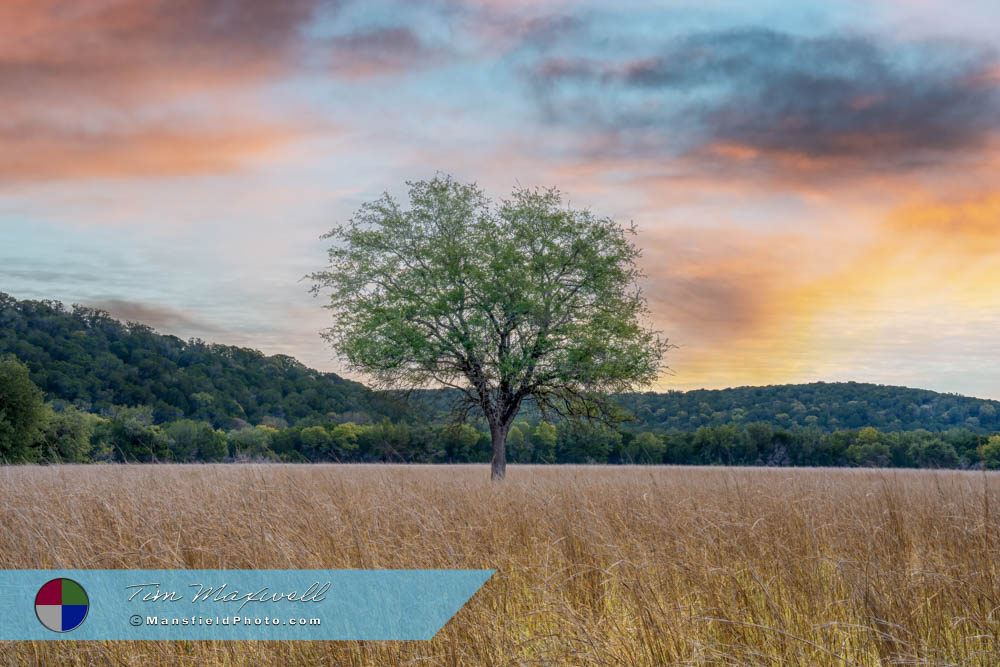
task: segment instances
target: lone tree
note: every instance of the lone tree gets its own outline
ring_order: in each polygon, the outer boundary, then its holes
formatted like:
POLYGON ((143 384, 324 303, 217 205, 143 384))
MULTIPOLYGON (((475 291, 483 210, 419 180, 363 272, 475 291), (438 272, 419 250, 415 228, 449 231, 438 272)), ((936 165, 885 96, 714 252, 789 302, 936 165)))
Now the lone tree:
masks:
POLYGON ((440 175, 431 180, 409 183, 410 208, 404 209, 389 194, 365 205, 347 222, 322 237, 334 240, 326 269, 311 275, 314 294, 328 289, 335 322, 323 335, 351 368, 373 379, 377 387, 400 389, 440 386, 458 389, 460 418, 480 409, 490 427, 493 453, 491 479, 505 477, 507 434, 523 402, 532 399, 542 411, 615 423, 623 417, 607 394, 633 390, 657 379, 668 343, 643 323, 648 306, 636 282, 642 275, 635 263, 640 253, 631 240, 636 228, 564 206, 559 191, 517 188, 510 198, 492 203, 478 187, 440 175))

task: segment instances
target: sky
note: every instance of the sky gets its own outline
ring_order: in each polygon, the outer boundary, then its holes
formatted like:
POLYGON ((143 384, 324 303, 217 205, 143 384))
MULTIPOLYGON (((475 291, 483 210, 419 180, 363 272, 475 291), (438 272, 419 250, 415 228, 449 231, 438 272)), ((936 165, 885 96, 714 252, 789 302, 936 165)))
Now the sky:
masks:
POLYGON ((20 299, 51 299, 94 307, 171 334, 287 354, 323 371, 343 369, 319 334, 332 317, 302 277, 325 266, 326 232, 385 191, 405 201, 406 183, 444 172, 502 198, 516 186, 556 186, 573 206, 637 225, 652 322, 674 345, 656 390, 828 381, 876 382, 1000 399, 1000 50, 1000 16, 991 0, 616 2, 265 0, 5 0, 0 5, 0 290, 20 299))

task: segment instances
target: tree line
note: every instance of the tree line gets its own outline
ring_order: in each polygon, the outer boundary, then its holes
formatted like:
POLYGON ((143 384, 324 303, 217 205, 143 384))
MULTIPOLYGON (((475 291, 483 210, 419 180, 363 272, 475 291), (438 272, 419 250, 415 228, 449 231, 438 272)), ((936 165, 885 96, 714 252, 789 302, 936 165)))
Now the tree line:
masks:
MULTIPOLYGON (((482 420, 455 427, 447 419, 452 397, 446 390, 416 392, 408 406, 330 373, 319 373, 283 356, 268 357, 257 351, 160 335, 140 323, 120 323, 102 311, 48 301, 20 301, 0 293, 0 461, 220 461, 243 460, 318 461, 481 462, 490 460, 490 436, 482 420)), ((851 383, 801 385, 622 395, 617 400, 636 418, 616 428, 548 417, 529 404, 508 433, 509 460, 522 463, 635 463, 836 466, 994 467, 1000 459, 996 402, 920 390, 851 383)))
MULTIPOLYGON (((0 461, 11 463, 36 462, 205 462, 228 461, 457 463, 489 461, 492 454, 491 436, 485 425, 390 422, 360 423, 327 419, 291 426, 248 425, 218 430, 209 422, 184 418, 156 423, 152 406, 114 406, 94 415, 61 400, 45 402, 42 392, 30 379, 26 366, 11 357, 0 361, 0 461)), ((623 430, 579 420, 563 420, 553 423, 538 418, 518 420, 509 430, 509 460, 516 463, 600 463, 801 466, 853 466, 963 468, 1000 468, 1000 434, 984 434, 961 428, 938 432, 924 430, 885 432, 870 427, 824 432, 816 428, 785 430, 762 422, 725 424, 681 432, 623 430)))
MULTIPOLYGON (((357 423, 443 421, 454 403, 455 391, 429 390, 415 392, 406 404, 331 373, 319 373, 284 355, 267 356, 255 350, 162 335, 139 323, 121 323, 102 310, 76 306, 68 308, 56 301, 17 300, 0 292, 0 356, 13 356, 27 365, 31 379, 49 400, 63 401, 83 411, 102 415, 118 406, 149 406, 156 424, 183 419, 205 422, 224 431, 259 425, 281 428, 330 419, 357 423)), ((696 432, 702 426, 763 422, 782 430, 817 429, 826 432, 874 427, 882 431, 946 431, 958 428, 982 434, 1000 431, 1000 402, 917 389, 859 383, 815 383, 712 390, 652 392, 617 395, 616 400, 633 418, 622 427, 626 431, 696 432)), ((530 400, 522 413, 533 422, 540 416, 530 400)))
POLYGON ((868 426, 883 430, 898 431, 924 429, 938 431, 960 428, 982 433, 1000 430, 1000 402, 920 389, 853 382, 833 383, 816 382, 806 384, 741 387, 723 390, 670 391, 663 393, 628 394, 619 397, 621 405, 632 413, 639 422, 649 428, 684 431, 731 422, 765 421, 786 429, 814 427, 824 431, 857 429, 868 426))
MULTIPOLYGON (((959 428, 979 433, 989 433, 1000 430, 1000 402, 991 400, 903 387, 851 382, 832 383, 817 382, 808 384, 743 387, 718 390, 703 390, 633 393, 616 395, 616 402, 632 416, 626 427, 635 430, 660 430, 670 432, 692 432, 703 426, 721 426, 726 424, 764 422, 785 430, 814 428, 824 432, 858 429, 869 426, 886 431, 927 430, 937 432, 959 428)), ((445 390, 416 391, 410 401, 421 411, 437 414, 446 412, 455 392, 445 390)), ((528 404, 525 409, 528 414, 534 413, 534 406, 528 404)))

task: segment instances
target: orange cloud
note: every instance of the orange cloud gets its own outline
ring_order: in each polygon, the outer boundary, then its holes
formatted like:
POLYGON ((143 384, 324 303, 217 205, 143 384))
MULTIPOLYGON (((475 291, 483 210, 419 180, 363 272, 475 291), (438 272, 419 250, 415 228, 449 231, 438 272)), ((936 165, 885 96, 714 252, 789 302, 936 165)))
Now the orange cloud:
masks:
POLYGON ((222 2, 206 0, 155 0, 151 2, 108 0, 69 4, 55 0, 12 0, 0 4, 0 88, 6 92, 0 106, 0 177, 5 183, 70 178, 147 176, 153 174, 199 173, 231 169, 272 150, 298 133, 289 126, 264 119, 251 90, 294 65, 299 47, 301 26, 311 15, 317 0, 222 2), (219 109, 241 109, 235 117, 219 113, 219 109), (199 107, 203 120, 192 123, 199 107))
POLYGON ((311 17, 318 0, 288 0, 278 3, 267 0, 246 0, 239 2, 208 0, 155 0, 144 2, 129 0, 97 0, 85 3, 65 3, 58 0, 6 0, 0 7, 0 57, 3 78, 30 71, 41 78, 66 76, 75 72, 106 73, 114 79, 126 72, 180 70, 195 66, 202 72, 225 72, 229 75, 256 70, 263 65, 276 66, 293 58, 299 39, 299 27, 311 17))
POLYGON ((952 334, 979 326, 984 314, 998 311, 1000 299, 1000 192, 985 191, 950 200, 916 197, 875 221, 869 238, 859 245, 856 236, 827 229, 812 237, 783 233, 755 234, 723 228, 712 230, 685 230, 661 235, 650 243, 653 257, 647 263, 650 282, 647 290, 657 325, 681 345, 669 361, 676 374, 663 379, 663 388, 715 387, 829 379, 867 354, 883 360, 897 356, 930 359, 938 355, 942 364, 960 350, 928 349, 923 339, 933 330, 945 328, 952 334))
POLYGON ((975 255, 994 254, 1000 251, 1000 192, 986 192, 955 201, 933 201, 908 204, 894 212, 887 221, 886 230, 892 234, 929 242, 936 246, 942 242, 950 247, 960 246, 964 253, 975 255))
POLYGON ((783 299, 790 285, 808 282, 813 269, 806 259, 817 251, 818 241, 805 235, 786 233, 756 233, 722 225, 708 228, 690 228, 643 234, 644 262, 649 279, 645 288, 656 325, 679 347, 667 360, 675 374, 664 380, 663 387, 727 386, 783 381, 800 373, 805 360, 790 349, 789 326, 798 316, 784 309, 783 299))
POLYGON ((184 127, 142 127, 131 131, 75 132, 44 126, 20 126, 0 131, 0 182, 11 183, 41 181, 70 178, 143 177, 160 175, 212 173, 234 169, 250 159, 273 153, 297 133, 292 129, 276 127, 218 128, 201 130, 184 127))

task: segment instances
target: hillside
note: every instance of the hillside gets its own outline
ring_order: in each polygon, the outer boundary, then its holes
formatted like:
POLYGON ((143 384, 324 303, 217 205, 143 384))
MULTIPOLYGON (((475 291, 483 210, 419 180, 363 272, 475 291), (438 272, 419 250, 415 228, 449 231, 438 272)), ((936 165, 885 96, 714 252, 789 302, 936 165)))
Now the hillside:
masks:
POLYGON ((400 417, 401 406, 381 398, 361 384, 308 368, 289 356, 266 356, 258 351, 159 334, 143 324, 118 322, 103 311, 77 306, 68 309, 56 301, 19 301, 0 291, 0 357, 11 353, 29 367, 31 380, 50 398, 69 402, 87 411, 100 412, 115 406, 149 405, 158 424, 184 417, 208 422, 217 428, 230 428, 244 424, 290 425, 328 417, 361 421, 400 417))
MULTIPOLYGON (((10 353, 28 365, 32 379, 50 400, 59 399, 96 413, 115 405, 151 405, 155 421, 162 423, 184 417, 208 422, 221 429, 247 424, 296 425, 332 420, 364 422, 415 417, 412 413, 438 415, 437 421, 445 420, 452 394, 446 390, 417 392, 412 400, 422 409, 411 411, 355 382, 308 368, 289 356, 266 356, 258 351, 159 334, 143 324, 118 322, 103 311, 77 306, 68 309, 57 301, 20 301, 0 292, 0 356, 10 353)), ((825 432, 871 426, 886 431, 927 430, 937 432, 959 428, 982 434, 1000 430, 1000 402, 917 389, 851 382, 769 386, 622 395, 620 401, 636 418, 624 428, 629 431, 658 430, 671 433, 693 431, 703 426, 764 422, 781 429, 816 428, 825 432)), ((521 417, 535 421, 529 405, 521 417)))
MULTIPOLYGON (((979 433, 989 433, 1000 430, 1000 402, 912 388, 851 382, 841 383, 818 383, 743 387, 726 389, 635 393, 618 396, 619 403, 635 418, 623 426, 624 430, 635 432, 657 430, 673 433, 694 431, 703 426, 720 426, 725 424, 762 422, 781 429, 815 428, 827 432, 870 426, 885 431, 909 431, 922 429, 937 432, 960 428, 979 433)), ((422 391, 415 394, 414 400, 426 413, 444 415, 455 396, 452 391, 422 391)), ((538 418, 531 406, 524 405, 522 418, 538 418)))
POLYGON ((1000 430, 1000 402, 920 389, 853 382, 839 383, 818 383, 743 387, 720 390, 699 390, 680 392, 630 394, 621 397, 621 402, 637 419, 637 424, 647 429, 661 429, 672 432, 693 430, 703 426, 719 425, 732 422, 766 422, 780 428, 816 427, 825 432, 870 426, 885 431, 904 431, 922 429, 937 431, 960 428, 982 433, 1000 430))

